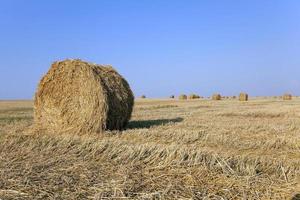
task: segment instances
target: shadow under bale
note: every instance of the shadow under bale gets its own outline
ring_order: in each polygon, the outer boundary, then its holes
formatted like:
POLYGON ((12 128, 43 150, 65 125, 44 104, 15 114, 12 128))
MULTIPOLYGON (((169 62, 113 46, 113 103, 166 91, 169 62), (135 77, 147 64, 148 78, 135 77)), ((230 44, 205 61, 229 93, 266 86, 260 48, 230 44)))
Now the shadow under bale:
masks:
POLYGON ((175 123, 182 122, 183 120, 183 118, 179 117, 180 118, 168 119, 164 119, 152 120, 148 120, 130 121, 128 124, 127 129, 137 129, 150 128, 156 126, 161 126, 170 123, 175 123))

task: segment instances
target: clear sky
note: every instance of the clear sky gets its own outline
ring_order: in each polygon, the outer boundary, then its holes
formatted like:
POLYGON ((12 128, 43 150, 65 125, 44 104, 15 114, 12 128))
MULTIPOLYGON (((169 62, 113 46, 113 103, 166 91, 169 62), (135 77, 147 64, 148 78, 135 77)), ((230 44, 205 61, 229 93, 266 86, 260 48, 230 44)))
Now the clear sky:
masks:
POLYGON ((205 96, 218 92, 224 95, 235 95, 241 91, 247 92, 251 95, 280 95, 286 91, 300 96, 300 0, 179 0, 37 0, 0 0, 0 99, 25 99, 32 98, 37 85, 42 75, 46 72, 53 61, 68 58, 78 58, 100 64, 111 64, 128 80, 136 96, 143 94, 150 97, 164 97, 172 94, 189 93, 193 92, 205 96))

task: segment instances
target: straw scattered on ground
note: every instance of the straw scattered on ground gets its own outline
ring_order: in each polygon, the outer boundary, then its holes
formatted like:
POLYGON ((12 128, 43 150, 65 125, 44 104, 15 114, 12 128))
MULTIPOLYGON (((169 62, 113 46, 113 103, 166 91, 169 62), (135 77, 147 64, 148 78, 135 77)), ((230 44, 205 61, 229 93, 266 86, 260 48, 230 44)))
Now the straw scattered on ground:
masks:
POLYGON ((300 101, 297 97, 288 102, 281 99, 265 98, 267 99, 254 99, 245 104, 237 104, 236 100, 216 101, 204 100, 190 101, 168 100, 137 100, 132 117, 127 130, 121 131, 106 132, 102 134, 93 134, 77 135, 71 134, 57 135, 41 133, 37 134, 27 133, 26 129, 33 123, 33 103, 29 101, 24 102, 18 101, 10 102, 0 101, 0 199, 18 199, 23 200, 44 199, 168 199, 290 199, 300 194, 300 134, 300 101))

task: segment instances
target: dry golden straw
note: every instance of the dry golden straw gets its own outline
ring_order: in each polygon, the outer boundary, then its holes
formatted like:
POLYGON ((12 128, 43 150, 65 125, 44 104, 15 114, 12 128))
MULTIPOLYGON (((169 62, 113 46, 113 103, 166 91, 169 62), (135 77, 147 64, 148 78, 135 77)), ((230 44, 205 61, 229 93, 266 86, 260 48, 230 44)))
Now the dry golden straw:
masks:
POLYGON ((283 100, 292 100, 292 95, 290 94, 284 94, 283 96, 283 100))
POLYGON ((212 99, 213 100, 221 100, 221 95, 219 94, 213 94, 212 99))
POLYGON ((240 93, 239 96, 239 101, 248 101, 248 94, 244 93, 240 93))
POLYGON ((240 199, 273 200, 296 199, 300 191, 300 164, 299 147, 300 141, 298 119, 299 101, 278 101, 271 98, 265 99, 260 97, 251 99, 252 103, 246 106, 233 100, 221 102, 215 101, 203 101, 163 99, 150 99, 146 101, 138 98, 133 113, 133 120, 129 125, 130 129, 114 134, 107 132, 103 134, 86 134, 82 136, 67 134, 36 134, 28 135, 27 129, 32 123, 32 101, 0 101, 0 199, 6 200, 11 199, 25 200, 48 199, 87 199, 100 200, 117 199, 122 200, 141 199, 240 199))
POLYGON ((41 80, 35 95, 34 108, 34 120, 36 128, 46 130, 53 131, 61 133, 66 132, 77 134, 82 133, 101 132, 104 130, 120 130, 124 128, 130 119, 134 102, 134 97, 127 81, 110 66, 97 65, 79 60, 67 60, 53 63, 46 75, 41 80))
POLYGON ((187 96, 183 94, 179 96, 179 100, 187 100, 187 96))

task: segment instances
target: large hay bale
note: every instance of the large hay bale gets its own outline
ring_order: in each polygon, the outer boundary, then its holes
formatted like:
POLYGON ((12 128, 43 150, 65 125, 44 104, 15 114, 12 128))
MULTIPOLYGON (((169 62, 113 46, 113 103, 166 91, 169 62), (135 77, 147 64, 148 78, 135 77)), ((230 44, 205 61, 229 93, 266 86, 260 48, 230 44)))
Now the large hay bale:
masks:
POLYGON ((220 94, 213 94, 212 99, 213 100, 221 100, 221 98, 222 98, 220 94))
POLYGON ((191 96, 190 94, 188 98, 191 99, 199 99, 200 97, 200 96, 195 94, 191 94, 191 96))
POLYGON ((248 94, 244 93, 240 93, 239 96, 239 101, 248 101, 248 94))
POLYGON ((283 96, 283 100, 292 100, 292 95, 290 94, 284 94, 283 96))
POLYGON ((187 100, 187 96, 183 94, 179 96, 179 100, 187 100))
POLYGON ((61 133, 68 132, 76 134, 82 133, 101 132, 105 130, 120 130, 124 128, 130 119, 134 102, 134 97, 127 81, 110 66, 97 65, 79 60, 67 60, 53 63, 46 75, 41 80, 35 95, 34 108, 34 120, 36 128, 61 133))

